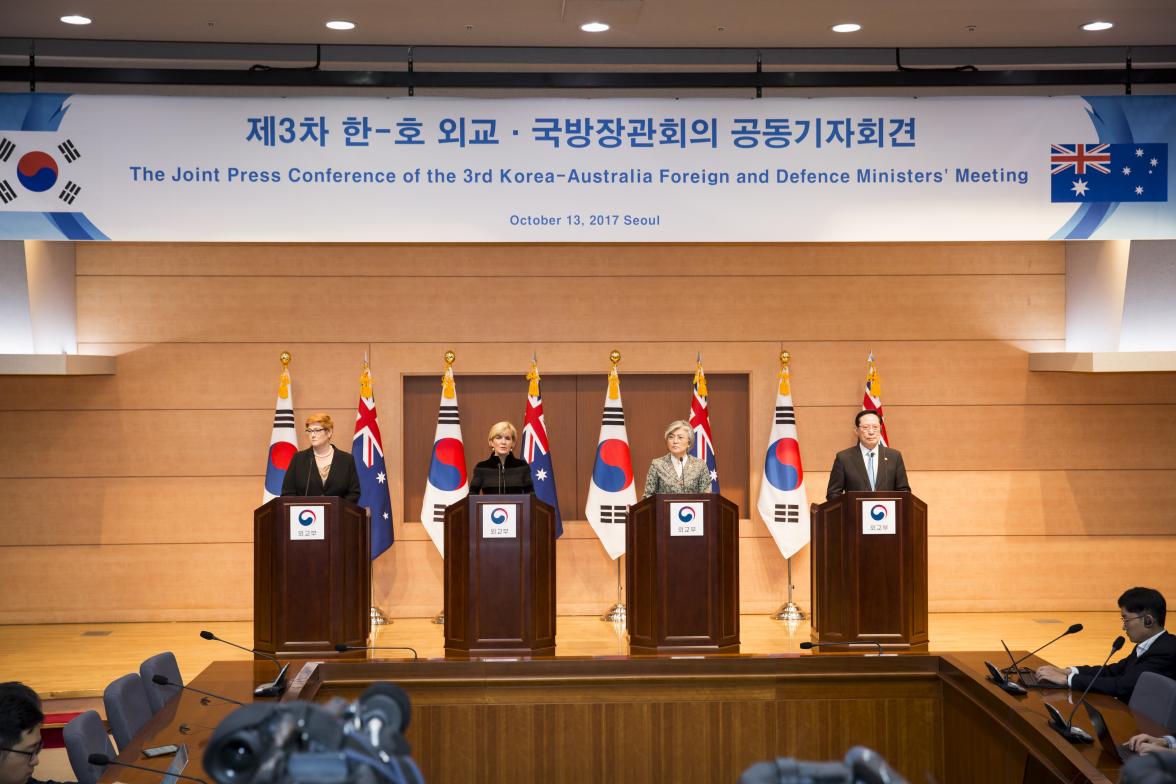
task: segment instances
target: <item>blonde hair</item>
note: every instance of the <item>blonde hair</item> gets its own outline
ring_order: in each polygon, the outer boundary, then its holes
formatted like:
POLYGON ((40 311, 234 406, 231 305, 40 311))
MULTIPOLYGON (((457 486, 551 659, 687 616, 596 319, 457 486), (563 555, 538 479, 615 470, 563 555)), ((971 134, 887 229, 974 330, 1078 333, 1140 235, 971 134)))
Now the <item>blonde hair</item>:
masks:
POLYGON ((517 443, 517 430, 513 424, 508 421, 500 421, 491 426, 489 430, 487 439, 488 443, 498 436, 504 434, 509 434, 512 441, 517 443))
POLYGON ((663 437, 666 441, 672 433, 679 429, 686 429, 689 438, 688 449, 692 449, 695 441, 695 437, 693 429, 688 421, 679 419, 670 423, 665 430, 663 437))
POLYGON ((332 417, 325 413, 315 413, 308 416, 305 421, 305 425, 308 429, 313 425, 317 424, 321 425, 324 429, 333 431, 334 425, 332 417))

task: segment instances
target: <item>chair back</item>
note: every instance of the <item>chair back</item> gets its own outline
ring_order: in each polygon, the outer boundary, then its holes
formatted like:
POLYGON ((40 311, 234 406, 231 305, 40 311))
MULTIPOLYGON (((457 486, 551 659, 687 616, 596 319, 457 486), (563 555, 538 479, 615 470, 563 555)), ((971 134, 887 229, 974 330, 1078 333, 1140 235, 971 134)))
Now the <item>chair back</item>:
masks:
POLYGON ((63 736, 70 764, 78 784, 96 784, 105 770, 106 766, 97 766, 89 764, 88 759, 91 754, 101 753, 112 759, 116 756, 115 751, 102 720, 96 711, 89 710, 80 714, 66 724, 63 730, 63 736))
POLYGON ((104 691, 103 699, 108 721, 116 743, 120 751, 128 746, 135 735, 153 716, 139 673, 128 673, 112 682, 104 691))
POLYGON ((156 713, 172 698, 179 695, 181 689, 176 686, 155 684, 152 678, 156 675, 164 675, 170 683, 184 684, 181 676, 176 659, 173 653, 166 650, 143 661, 140 668, 140 677, 147 696, 152 713, 156 713))
POLYGON ((1130 709, 1163 725, 1171 732, 1176 728, 1176 681, 1155 672, 1149 671, 1141 674, 1136 683, 1129 702, 1130 709))

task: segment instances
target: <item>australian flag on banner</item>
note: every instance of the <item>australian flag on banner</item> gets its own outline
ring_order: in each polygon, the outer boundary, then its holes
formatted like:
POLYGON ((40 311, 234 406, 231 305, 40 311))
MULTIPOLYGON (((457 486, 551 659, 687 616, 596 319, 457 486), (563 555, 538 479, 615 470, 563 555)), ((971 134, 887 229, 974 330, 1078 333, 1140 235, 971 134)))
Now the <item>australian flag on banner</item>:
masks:
POLYGON ((370 557, 374 559, 390 547, 393 542, 392 520, 387 476, 369 365, 366 361, 360 380, 360 394, 352 446, 352 453, 359 479, 361 490, 359 505, 368 508, 371 514, 370 557))
POLYGON ((522 450, 523 459, 529 462, 535 496, 554 508, 555 535, 557 538, 562 535, 563 529, 557 494, 549 441, 545 425, 537 365, 534 361, 526 378, 529 383, 524 419, 522 450))
POLYGON ((1055 203, 1157 202, 1164 202, 1168 200, 1167 165, 1168 144, 1164 143, 1109 144, 1052 144, 1050 156, 1051 172, 1051 201, 1055 203))

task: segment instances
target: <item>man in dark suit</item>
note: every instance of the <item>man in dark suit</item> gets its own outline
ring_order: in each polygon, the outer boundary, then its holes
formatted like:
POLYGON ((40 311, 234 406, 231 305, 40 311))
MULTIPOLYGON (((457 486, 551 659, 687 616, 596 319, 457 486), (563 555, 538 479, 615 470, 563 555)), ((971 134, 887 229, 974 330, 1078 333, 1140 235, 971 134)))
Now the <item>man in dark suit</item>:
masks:
POLYGON ((859 443, 855 446, 837 453, 830 475, 827 491, 827 499, 831 500, 845 492, 858 491, 911 491, 901 453, 881 444, 882 419, 875 411, 862 410, 855 416, 855 428, 859 443))
POLYGON ((1095 680, 1096 666, 1078 666, 1064 669, 1048 665, 1037 668, 1038 678, 1062 685, 1068 685, 1072 690, 1083 691, 1089 686, 1092 692, 1110 694, 1125 702, 1129 701, 1138 679, 1143 672, 1152 671, 1170 678, 1176 678, 1176 637, 1165 631, 1166 605, 1164 597, 1156 589, 1137 587, 1125 591, 1118 599, 1124 633, 1136 646, 1126 658, 1106 666, 1095 680))

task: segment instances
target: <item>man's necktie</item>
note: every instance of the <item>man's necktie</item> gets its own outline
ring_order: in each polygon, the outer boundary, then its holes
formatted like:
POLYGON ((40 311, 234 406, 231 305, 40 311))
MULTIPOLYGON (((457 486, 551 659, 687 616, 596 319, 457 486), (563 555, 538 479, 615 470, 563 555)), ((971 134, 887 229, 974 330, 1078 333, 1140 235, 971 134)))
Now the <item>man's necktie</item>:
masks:
POLYGON ((876 490, 876 484, 874 464, 874 454, 872 451, 867 454, 868 458, 868 462, 867 466, 871 490, 876 490))

